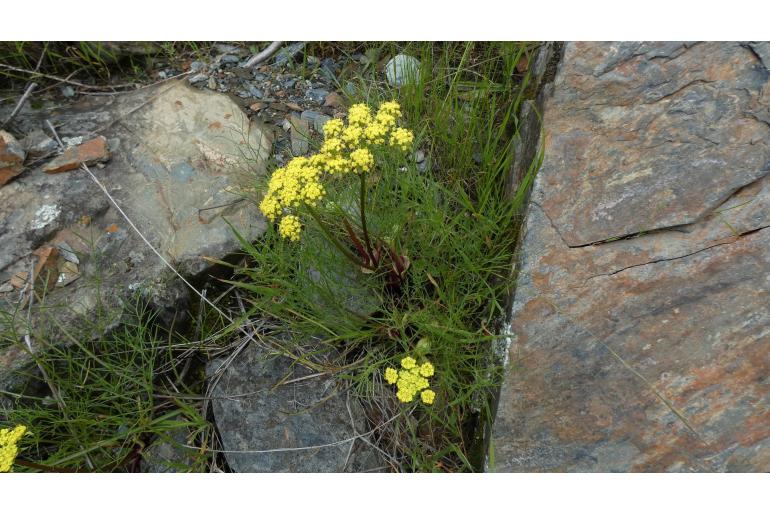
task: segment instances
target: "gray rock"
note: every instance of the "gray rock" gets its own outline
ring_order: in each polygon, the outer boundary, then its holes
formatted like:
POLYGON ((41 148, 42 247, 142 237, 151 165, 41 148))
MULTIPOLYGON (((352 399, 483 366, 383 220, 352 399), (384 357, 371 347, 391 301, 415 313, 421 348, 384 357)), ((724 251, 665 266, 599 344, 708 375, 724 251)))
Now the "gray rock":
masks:
MULTIPOLYGON (((251 186, 247 177, 264 173, 265 161, 270 154, 271 140, 261 123, 250 119, 226 96, 197 90, 180 81, 171 81, 157 86, 117 96, 89 97, 72 108, 61 108, 53 112, 26 111, 14 120, 23 132, 30 132, 49 116, 62 137, 91 136, 97 131, 109 139, 112 158, 102 170, 93 169, 129 217, 168 261, 187 277, 199 276, 210 268, 204 256, 223 257, 241 249, 225 218, 249 239, 257 238, 267 226, 256 206, 242 200, 236 191, 251 186)), ((48 293, 46 303, 68 307, 56 312, 64 327, 75 326, 80 317, 92 318, 99 300, 117 323, 122 318, 124 298, 138 291, 160 315, 160 320, 170 323, 177 312, 184 312, 189 292, 140 239, 86 174, 75 171, 52 175, 32 170, 0 189, 0 284, 8 280, 13 274, 30 269, 30 253, 44 245, 58 245, 77 255, 81 278, 67 286, 48 293)), ((14 372, 31 363, 21 347, 0 348, 0 390, 10 390, 14 372)), ((0 310, 13 312, 19 292, 0 296, 0 310)), ((49 334, 52 341, 59 341, 55 326, 49 334)), ((68 262, 66 253, 60 263, 68 262)))
POLYGON ((421 62, 413 56, 402 54, 397 54, 386 63, 385 68, 386 77, 388 84, 395 87, 399 87, 410 82, 414 82, 419 79, 421 62))
POLYGON ((337 65, 332 58, 326 58, 321 61, 321 64, 319 70, 320 75, 329 82, 333 84, 335 83, 337 79, 336 75, 337 69, 337 65))
POLYGON ((306 92, 306 97, 315 103, 321 105, 325 102, 324 101, 329 94, 329 91, 319 88, 311 88, 306 92))
POLYGON ((770 42, 750 42, 748 45, 751 50, 755 53, 760 60, 763 66, 766 70, 770 70, 770 42))
POLYGON ((199 73, 194 75, 193 75, 188 79, 191 84, 195 84, 201 82, 209 80, 209 76, 204 73, 199 73))
POLYGON ((222 54, 232 54, 236 56, 240 56, 246 53, 245 49, 237 46, 224 43, 216 43, 213 48, 218 52, 222 54))
POLYGON ((275 65, 280 66, 284 66, 292 63, 296 59, 306 46, 306 42, 296 42, 290 45, 282 47, 276 54, 274 61, 275 65))
POLYGON ((209 77, 208 79, 207 86, 209 90, 216 91, 217 87, 217 82, 215 78, 213 77, 209 77))
POLYGON ((240 59, 239 57, 235 55, 226 54, 219 57, 219 62, 223 63, 224 64, 234 64, 239 63, 240 59))
POLYGON ((291 129, 291 142, 292 154, 295 156, 305 155, 309 150, 309 122, 292 114, 289 121, 291 129))
POLYGON ((578 43, 568 43, 554 83, 546 88, 543 121, 544 162, 534 185, 523 234, 505 358, 508 362, 493 433, 495 468, 499 471, 769 471, 770 375, 770 310, 770 125, 762 121, 770 112, 770 77, 756 54, 737 43, 578 43))
POLYGON ((71 86, 67 85, 60 87, 60 89, 64 97, 69 98, 71 98, 75 96, 75 90, 71 86))
POLYGON ((327 121, 332 120, 330 116, 314 111, 306 110, 301 113, 301 119, 306 120, 313 125, 315 131, 319 133, 323 133, 323 126, 327 121))
POLYGON ((194 73, 200 71, 205 67, 205 63, 200 61, 194 61, 190 63, 190 71, 194 73))
MULTIPOLYGON (((142 451, 142 459, 140 463, 140 472, 145 473, 163 473, 190 472, 194 465, 196 456, 195 450, 184 447, 189 444, 189 431, 182 427, 172 431, 168 434, 161 435, 142 451)), ((174 419, 181 422, 181 418, 174 419)))
MULTIPOLYGON (((354 437, 366 431, 365 416, 357 401, 343 392, 333 378, 322 376, 282 385, 285 381, 309 376, 314 372, 281 356, 272 356, 255 345, 248 345, 224 371, 212 391, 212 408, 228 463, 235 472, 332 472, 382 470, 383 465, 376 450, 354 437), (303 447, 313 447, 305 450, 289 450, 303 447), (238 451, 267 451, 263 452, 242 452, 238 451)), ((221 358, 208 363, 207 374, 211 378, 223 363, 221 358)))
POLYGON ((264 92, 252 84, 248 84, 248 90, 250 95, 255 98, 259 99, 263 98, 264 92))

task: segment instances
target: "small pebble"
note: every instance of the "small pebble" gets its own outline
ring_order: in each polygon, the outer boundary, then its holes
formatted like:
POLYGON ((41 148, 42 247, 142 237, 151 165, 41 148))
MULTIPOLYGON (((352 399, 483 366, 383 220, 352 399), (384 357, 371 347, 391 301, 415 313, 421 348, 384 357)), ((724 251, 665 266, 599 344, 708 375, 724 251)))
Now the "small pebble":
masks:
POLYGON ((312 101, 318 104, 323 104, 326 98, 329 94, 329 92, 323 89, 318 88, 314 88, 307 91, 306 96, 312 101))
POLYGON ((259 99, 263 98, 264 94, 262 90, 259 89, 252 84, 249 84, 248 87, 249 93, 255 98, 259 99))
POLYGON ((188 79, 191 84, 193 84, 204 81, 208 79, 208 75, 201 73, 192 76, 188 79))

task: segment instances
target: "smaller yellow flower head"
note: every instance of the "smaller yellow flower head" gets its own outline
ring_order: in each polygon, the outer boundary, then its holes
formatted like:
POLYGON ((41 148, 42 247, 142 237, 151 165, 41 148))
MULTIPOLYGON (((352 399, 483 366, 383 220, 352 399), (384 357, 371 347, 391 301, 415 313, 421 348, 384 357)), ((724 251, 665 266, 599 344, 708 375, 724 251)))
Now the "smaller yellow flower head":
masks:
POLYGON ((388 115, 398 119, 401 115, 401 109, 399 103, 395 101, 388 101, 382 103, 379 107, 378 111, 378 115, 388 115))
POLYGON ((416 362, 414 358, 410 357, 406 357, 401 360, 401 365, 403 369, 409 370, 415 367, 416 366, 416 362))
POLYGON ((436 395, 434 391, 429 389, 425 389, 420 393, 421 399, 424 404, 429 405, 433 404, 436 395))
POLYGON ((384 377, 388 384, 394 384, 397 382, 398 378, 398 374, 396 370, 392 368, 388 367, 385 371, 384 377))
POLYGON ((397 128, 391 133, 389 144, 393 147, 397 147, 403 151, 407 151, 413 143, 414 137, 413 133, 410 130, 402 128, 397 128))
POLYGON ((434 375, 434 368, 431 362, 424 362, 420 367, 419 371, 420 375, 426 378, 431 377, 434 375))
POLYGON ((331 119, 324 124, 323 129, 323 133, 325 138, 335 138, 340 136, 342 132, 343 128, 343 121, 339 119, 331 119))
POLYGON ((292 241, 298 241, 302 228, 298 217, 294 215, 287 215, 279 222, 279 232, 281 236, 292 241))
POLYGON ((358 172, 362 171, 367 172, 371 170, 374 164, 374 157, 368 149, 360 148, 350 153, 350 160, 355 170, 358 172))
POLYGON ((364 126, 368 125, 371 121, 372 116, 369 107, 365 104, 356 104, 351 106, 348 112, 348 121, 349 125, 353 125, 364 126))

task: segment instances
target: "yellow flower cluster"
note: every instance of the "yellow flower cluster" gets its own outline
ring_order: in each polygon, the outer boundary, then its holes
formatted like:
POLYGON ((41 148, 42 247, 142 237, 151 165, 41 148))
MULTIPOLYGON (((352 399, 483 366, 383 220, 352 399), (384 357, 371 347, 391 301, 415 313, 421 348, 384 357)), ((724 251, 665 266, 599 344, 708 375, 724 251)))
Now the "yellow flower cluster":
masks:
POLYGON ((411 131, 396 126, 402 110, 397 102, 389 101, 381 104, 374 115, 366 104, 355 104, 349 108, 347 126, 341 119, 331 119, 323 127, 324 139, 320 152, 309 157, 296 157, 285 166, 274 171, 268 183, 268 190, 259 206, 262 213, 271 221, 281 218, 278 232, 285 238, 295 241, 299 240, 302 224, 295 211, 302 205, 316 206, 326 193, 321 180, 323 174, 340 175, 353 172, 358 174, 370 172, 376 166, 372 146, 387 144, 402 151, 408 151, 415 137, 411 131))
POLYGON ((26 432, 26 426, 20 425, 11 430, 9 429, 0 429, 0 472, 7 472, 11 470, 11 467, 18 453, 17 443, 23 436, 26 432))
POLYGON ((427 360, 419 366, 413 357, 407 357, 401 360, 401 370, 397 371, 391 367, 386 368, 384 376, 386 381, 390 384, 396 384, 397 388, 396 397, 403 403, 411 402, 419 392, 421 400, 424 404, 429 405, 433 403, 435 399, 435 392, 429 388, 430 384, 427 378, 432 377, 435 371, 433 365, 427 360))
POLYGON ((268 183, 268 190, 260 205, 260 209, 264 215, 272 221, 282 214, 284 209, 297 207, 301 204, 315 205, 325 194, 324 188, 320 181, 321 170, 313 160, 303 157, 298 157, 291 160, 287 166, 274 171, 268 183))

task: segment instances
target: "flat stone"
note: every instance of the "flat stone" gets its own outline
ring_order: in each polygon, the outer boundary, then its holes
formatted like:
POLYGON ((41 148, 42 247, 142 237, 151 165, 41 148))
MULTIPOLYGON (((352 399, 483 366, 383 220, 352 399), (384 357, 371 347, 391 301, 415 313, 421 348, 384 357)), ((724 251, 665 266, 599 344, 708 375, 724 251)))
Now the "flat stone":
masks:
POLYGON ((305 155, 309 150, 309 129, 310 125, 308 121, 291 114, 289 121, 291 129, 290 131, 292 154, 295 156, 305 155))
POLYGON ((195 84, 201 82, 206 81, 210 78, 207 74, 203 73, 198 73, 194 75, 193 75, 188 79, 191 84, 195 84))
POLYGON ((306 95, 308 99, 317 104, 322 105, 325 101, 326 97, 330 94, 327 90, 319 88, 312 88, 307 91, 306 95))
POLYGON ((90 165, 98 163, 104 163, 110 159, 110 154, 106 138, 102 136, 99 136, 75 146, 64 149, 63 154, 53 159, 42 168, 43 171, 51 174, 65 172, 79 168, 81 164, 90 165))
POLYGON ((336 109, 344 107, 346 103, 344 98, 339 94, 335 92, 330 92, 326 97, 324 101, 323 106, 327 107, 331 107, 336 109))
POLYGON ((29 158, 35 159, 50 155, 58 149, 58 145, 56 141, 42 130, 40 129, 35 129, 24 137, 21 143, 23 147, 26 151, 29 158))
MULTIPOLYGON (((206 257, 225 258, 241 249, 228 221, 245 239, 254 240, 266 230, 266 222, 255 205, 243 199, 242 192, 253 185, 254 178, 263 175, 272 144, 270 133, 257 120, 250 120, 228 96, 191 87, 184 81, 170 81, 157 86, 120 95, 86 97, 74 106, 50 112, 24 111, 13 122, 26 134, 50 118, 62 138, 100 134, 108 141, 113 158, 100 170, 93 170, 122 209, 158 251, 186 278, 204 277, 211 267, 206 257)), ((118 323, 125 314, 124 301, 137 293, 157 312, 161 323, 169 323, 185 314, 190 293, 184 285, 159 259, 126 222, 86 173, 46 174, 33 169, 0 189, 0 284, 30 270, 31 251, 47 245, 67 249, 60 262, 76 256, 78 280, 48 292, 46 303, 68 307, 55 312, 64 327, 76 327, 79 317, 92 318, 100 298, 104 310, 118 323)), ((16 391, 18 376, 12 372, 30 364, 28 353, 15 346, 0 349, 0 390, 16 391)), ((12 309, 18 292, 0 296, 0 309, 12 309)), ((57 337, 53 326, 51 340, 57 337)))
POLYGON ((568 43, 552 89, 545 97, 543 166, 535 181, 523 231, 517 283, 504 357, 507 363, 492 440, 496 471, 723 471, 770 472, 770 330, 770 175, 765 173, 770 127, 756 120, 767 113, 770 74, 751 50, 733 43, 568 43))
POLYGON ((23 164, 26 157, 26 153, 21 145, 15 137, 6 131, 0 130, 0 188, 23 171, 23 164))
MULTIPOLYGON (((235 472, 332 472, 380 470, 384 468, 377 452, 354 436, 365 432, 363 411, 356 399, 341 391, 335 380, 326 375, 289 383, 285 382, 313 375, 314 371, 281 356, 273 356, 254 345, 249 345, 225 369, 212 392, 212 408, 228 463, 235 472), (304 447, 312 447, 304 450, 290 450, 304 447)), ((223 363, 223 359, 216 359, 207 365, 207 376, 212 377, 223 363)))
POLYGON ((326 122, 332 119, 332 117, 315 111, 306 110, 300 114, 301 119, 306 120, 313 125, 314 130, 319 133, 323 133, 323 127, 326 122))

